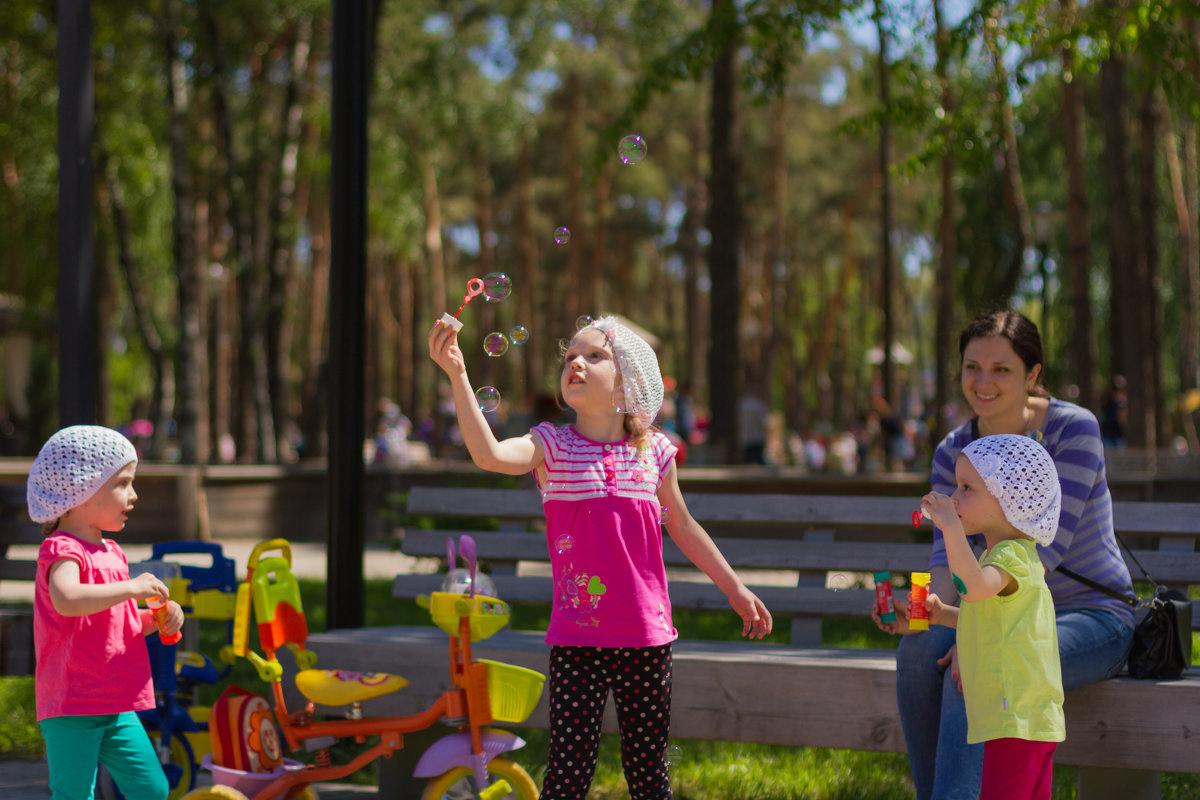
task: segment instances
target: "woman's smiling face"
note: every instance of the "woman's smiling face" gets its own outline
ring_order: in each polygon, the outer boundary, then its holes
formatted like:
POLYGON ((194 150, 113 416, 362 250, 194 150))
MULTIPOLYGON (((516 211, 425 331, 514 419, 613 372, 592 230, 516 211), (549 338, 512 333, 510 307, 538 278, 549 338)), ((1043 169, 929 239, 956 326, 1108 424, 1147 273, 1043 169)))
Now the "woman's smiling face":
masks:
POLYGON ((975 338, 968 343, 963 352, 961 383, 963 393, 975 414, 981 418, 1005 416, 1025 407, 1034 386, 1040 366, 1028 371, 1007 337, 997 335, 975 338))

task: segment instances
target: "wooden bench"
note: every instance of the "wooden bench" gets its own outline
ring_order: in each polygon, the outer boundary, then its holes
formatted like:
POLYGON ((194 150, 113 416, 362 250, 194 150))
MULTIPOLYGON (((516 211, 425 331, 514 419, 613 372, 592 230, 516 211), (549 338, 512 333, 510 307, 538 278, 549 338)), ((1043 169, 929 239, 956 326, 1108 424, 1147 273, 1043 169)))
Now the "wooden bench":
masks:
MULTIPOLYGON (((819 642, 821 618, 869 616, 873 592, 860 584, 838 590, 837 579, 887 569, 898 575, 926 569, 930 545, 918 542, 910 520, 915 498, 724 494, 688 494, 688 509, 709 531, 728 560, 771 610, 778 630, 791 628, 791 643, 676 641, 672 729, 684 737, 891 752, 905 752, 895 696, 895 663, 893 651, 822 647, 819 642)), ((1200 668, 1180 681, 1162 682, 1116 678, 1070 693, 1066 700, 1068 739, 1058 749, 1056 761, 1080 767, 1080 799, 1156 797, 1159 771, 1200 773, 1200 668)), ((411 556, 444 557, 446 539, 465 532, 453 529, 454 519, 492 517, 502 521, 499 532, 472 531, 480 559, 490 562, 498 595, 513 604, 549 604, 551 595, 540 498, 535 490, 412 487, 406 513, 436 519, 442 530, 405 530, 402 550, 411 556)), ((404 691, 378 700, 368 713, 411 713, 431 702, 443 683, 445 637, 434 628, 400 627, 329 631, 309 637, 323 664, 346 669, 383 670, 401 673, 412 682, 404 691)), ((1200 506, 1190 504, 1123 502, 1114 505, 1116 524, 1146 568, 1162 582, 1185 589, 1200 584, 1200 555, 1193 551, 1200 532, 1200 506)), ((727 611, 737 627, 724 595, 692 568, 668 538, 664 547, 674 608, 727 611)), ((476 646, 480 655, 545 671, 548 649, 540 632, 505 631, 476 646)), ((441 585, 441 575, 398 575, 393 597, 406 602, 441 585)), ((548 723, 544 700, 527 725, 545 727, 548 723)), ((381 770, 381 786, 403 787, 402 777, 381 770)), ((611 707, 605 729, 616 731, 611 707)), ((1193 604, 1196 621, 1200 624, 1200 603, 1193 604)))

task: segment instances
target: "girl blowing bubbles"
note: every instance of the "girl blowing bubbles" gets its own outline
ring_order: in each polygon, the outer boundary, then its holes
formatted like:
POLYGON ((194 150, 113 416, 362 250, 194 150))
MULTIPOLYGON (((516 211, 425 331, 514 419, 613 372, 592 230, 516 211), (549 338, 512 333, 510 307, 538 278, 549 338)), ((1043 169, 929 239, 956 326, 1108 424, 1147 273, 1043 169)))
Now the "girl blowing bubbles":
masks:
MULTIPOLYGON (((52 794, 54 800, 88 800, 92 798, 98 763, 105 764, 125 797, 152 800, 167 798, 169 787, 159 760, 135 712, 156 706, 144 637, 158 630, 152 613, 138 609, 137 601, 151 597, 168 598, 168 588, 149 572, 131 579, 125 554, 116 542, 102 537, 104 532, 121 531, 137 497, 133 487, 138 455, 130 441, 114 430, 96 426, 75 426, 61 429, 45 443, 32 466, 27 484, 27 504, 31 519, 42 524, 46 538, 39 551, 35 590, 34 626, 36 661, 35 687, 37 715, 46 744, 52 794)), ((175 633, 185 618, 179 604, 169 601, 164 633, 175 633)))
POLYGON ((544 421, 525 435, 498 442, 476 404, 455 330, 436 322, 428 337, 431 357, 450 377, 461 434, 474 462, 483 469, 516 476, 532 470, 542 493, 555 589, 546 642, 552 646, 549 671, 551 743, 542 798, 585 798, 595 769, 603 710, 611 689, 617 710, 625 775, 632 800, 672 798, 665 760, 670 713, 671 643, 676 638, 662 557, 662 524, 683 553, 724 592, 743 623, 743 635, 759 639, 771 632, 773 620, 764 605, 737 577, 703 528, 689 515, 678 486, 673 447, 663 434, 649 429, 663 401, 663 387, 656 356, 646 342, 614 317, 604 317, 581 329, 566 347, 560 379, 561 396, 576 413, 576 424, 558 428, 544 421))
POLYGON ((942 602, 934 593, 925 601, 931 623, 958 628, 959 679, 966 706, 969 743, 984 742, 981 800, 1050 799, 1053 755, 1057 742, 1065 739, 1062 686, 1054 608, 1034 542, 1046 547, 1055 539, 1061 507, 1061 491, 1055 465, 1043 446, 1028 437, 1004 434, 979 438, 965 447, 955 463, 957 487, 952 497, 931 491, 920 504, 943 533, 949 564, 963 602, 961 609, 942 602), (966 532, 984 534, 986 551, 977 561, 966 539, 966 532))

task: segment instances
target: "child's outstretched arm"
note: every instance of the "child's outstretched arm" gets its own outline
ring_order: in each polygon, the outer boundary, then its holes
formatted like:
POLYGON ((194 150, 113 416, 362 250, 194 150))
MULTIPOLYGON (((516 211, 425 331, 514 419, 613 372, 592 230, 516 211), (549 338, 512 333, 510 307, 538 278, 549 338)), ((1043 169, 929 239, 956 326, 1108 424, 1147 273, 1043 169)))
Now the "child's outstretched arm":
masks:
POLYGON ((688 512, 678 485, 676 467, 673 461, 658 492, 659 502, 671 512, 666 526, 671 538, 690 561, 708 576, 713 583, 727 595, 731 606, 743 621, 743 635, 760 639, 771 633, 774 624, 770 613, 760 599, 748 589, 730 566, 705 530, 688 512))
POLYGON ((540 442, 529 434, 500 441, 495 436, 479 408, 466 372, 465 361, 457 342, 457 332, 440 321, 434 323, 429 335, 429 351, 431 357, 449 377, 459 426, 464 442, 475 464, 483 469, 504 474, 520 475, 539 467, 544 459, 540 442))
POLYGON ((169 591, 163 582, 149 572, 128 580, 111 583, 93 584, 80 582, 80 564, 72 558, 62 558, 51 565, 48 576, 50 598, 57 612, 65 616, 83 616, 103 611, 129 599, 142 600, 156 595, 166 601, 169 597, 169 591))
POLYGON ((933 522, 942 532, 950 569, 966 587, 966 592, 961 594, 963 601, 974 602, 987 599, 1001 593, 1013 579, 1009 574, 993 566, 981 566, 971 548, 952 500, 945 495, 937 492, 931 492, 922 498, 921 505, 923 510, 928 511, 933 522))

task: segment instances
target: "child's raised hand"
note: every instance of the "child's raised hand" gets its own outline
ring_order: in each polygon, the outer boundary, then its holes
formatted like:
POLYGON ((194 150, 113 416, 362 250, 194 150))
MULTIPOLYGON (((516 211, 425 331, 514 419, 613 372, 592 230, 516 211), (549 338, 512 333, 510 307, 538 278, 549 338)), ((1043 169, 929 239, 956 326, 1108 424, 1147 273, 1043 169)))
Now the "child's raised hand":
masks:
POLYGON ((743 636, 760 639, 770 634, 773 628, 773 621, 770 613, 760 599, 743 585, 734 593, 728 597, 731 605, 743 622, 743 636))
POLYGON ((447 374, 451 376, 465 372, 465 360, 462 352, 457 342, 457 331, 439 321, 435 322, 430 332, 428 339, 429 352, 431 357, 447 374))
POLYGON ((958 522, 957 509, 950 497, 938 492, 930 492, 921 499, 921 509, 926 512, 935 525, 944 532, 953 522, 958 522))

